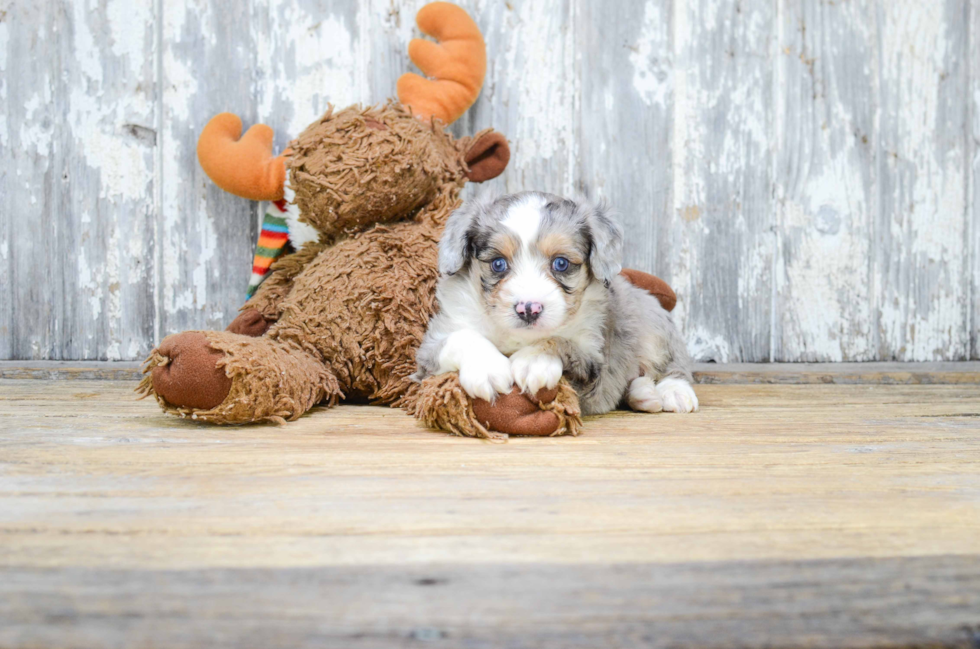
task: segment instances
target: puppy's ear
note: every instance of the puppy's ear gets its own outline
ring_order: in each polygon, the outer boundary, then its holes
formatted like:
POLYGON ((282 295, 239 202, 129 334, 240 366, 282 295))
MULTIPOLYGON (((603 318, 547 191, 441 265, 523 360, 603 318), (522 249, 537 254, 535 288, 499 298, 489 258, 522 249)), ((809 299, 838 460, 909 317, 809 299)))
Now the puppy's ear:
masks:
POLYGON ((472 228, 478 209, 475 201, 471 201, 458 208, 448 219, 439 243, 438 265, 440 274, 450 276, 460 271, 466 264, 472 254, 472 228))
POLYGON ((586 213, 585 222, 589 230, 591 239, 590 243, 589 264, 592 274, 608 288, 610 282, 622 269, 623 241, 623 232, 620 226, 611 218, 605 205, 585 205, 586 213))

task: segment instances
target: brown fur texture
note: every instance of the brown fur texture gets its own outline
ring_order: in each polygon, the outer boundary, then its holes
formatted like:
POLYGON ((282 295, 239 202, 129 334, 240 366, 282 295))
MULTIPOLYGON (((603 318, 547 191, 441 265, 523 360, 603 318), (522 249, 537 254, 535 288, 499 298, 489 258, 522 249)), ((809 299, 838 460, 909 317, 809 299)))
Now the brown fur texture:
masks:
POLYGON ((249 335, 268 323, 268 330, 256 338, 232 332, 188 332, 169 337, 148 358, 141 390, 156 397, 166 412, 215 423, 281 422, 299 417, 317 403, 353 398, 404 406, 424 420, 459 434, 490 438, 502 435, 485 427, 490 420, 507 421, 508 414, 521 415, 506 432, 544 434, 561 434, 578 431, 577 397, 568 389, 547 402, 535 402, 521 395, 501 402, 510 405, 505 415, 495 416, 492 405, 482 424, 452 376, 442 378, 443 396, 408 380, 415 369, 415 354, 435 306, 438 240, 448 215, 460 204, 459 192, 475 168, 484 178, 503 170, 497 153, 488 154, 488 141, 500 148, 501 141, 489 131, 456 140, 438 125, 420 122, 397 103, 376 107, 329 111, 291 143, 288 164, 293 189, 304 220, 320 232, 320 240, 274 263, 271 275, 244 306, 233 330, 249 335), (194 407, 185 394, 227 395, 209 407, 194 407), (167 352, 185 348, 184 363, 175 364, 167 352), (555 413, 541 418, 528 417, 528 409, 555 413), (426 405, 414 405, 421 396, 426 405))
MULTIPOLYGON (((335 404, 343 395, 335 378, 320 358, 300 345, 267 337, 253 338, 225 332, 204 332, 210 349, 224 354, 218 365, 231 380, 230 388, 222 403, 207 409, 175 404, 166 400, 161 394, 155 369, 170 359, 154 349, 143 372, 148 372, 139 389, 145 394, 155 396, 165 412, 217 424, 234 424, 265 421, 280 423, 297 418, 318 403, 335 404)), ((164 348, 169 339, 185 337, 200 332, 186 332, 166 338, 160 349, 164 348)))
POLYGON ((166 338, 147 360, 139 391, 156 398, 166 413, 219 424, 294 420, 319 403, 330 405, 345 397, 404 407, 429 425, 461 435, 500 440, 511 434, 577 434, 581 424, 577 394, 564 382, 552 399, 502 394, 494 404, 472 401, 461 389, 454 373, 418 385, 408 378, 416 370, 415 355, 436 306, 437 244, 447 218, 460 204, 459 192, 469 177, 489 179, 502 172, 510 153, 502 136, 487 129, 473 138, 455 139, 438 124, 422 123, 396 102, 377 107, 330 110, 292 142, 287 163, 302 218, 320 232, 319 240, 281 258, 227 332, 187 332, 166 338))
POLYGON ((437 195, 461 188, 462 160, 470 137, 455 143, 448 133, 412 118, 398 104, 389 104, 365 109, 351 108, 336 113, 331 109, 290 144, 292 152, 287 164, 296 195, 295 200, 307 222, 321 232, 336 235, 355 232, 368 225, 405 218, 432 202, 437 195))
POLYGON ((392 101, 377 107, 331 110, 301 133, 280 156, 272 156, 273 131, 257 124, 241 137, 241 119, 231 114, 219 114, 207 124, 198 142, 198 156, 203 169, 217 185, 234 194, 255 200, 277 200, 284 195, 286 174, 302 219, 319 233, 318 240, 276 261, 269 275, 225 332, 186 332, 167 337, 148 357, 138 391, 156 398, 166 413, 222 424, 293 420, 318 403, 335 404, 340 398, 353 397, 406 407, 427 422, 459 434, 501 439, 504 433, 575 434, 580 424, 577 395, 565 384, 547 396, 501 395, 494 404, 469 400, 452 374, 419 386, 408 379, 415 369, 415 355, 435 306, 437 240, 466 180, 481 182, 502 174, 511 156, 505 137, 488 129, 471 138, 455 139, 442 129, 476 101, 486 69, 485 44, 478 28, 466 12, 451 3, 434 2, 419 10, 418 28, 440 41, 412 40, 408 54, 428 78, 409 73, 398 80, 399 95, 407 105, 392 101))
POLYGON ((563 378, 556 389, 539 391, 538 395, 529 399, 515 390, 507 395, 499 395, 494 405, 480 399, 471 399, 460 385, 457 372, 430 377, 414 388, 408 406, 409 411, 429 427, 444 430, 459 436, 482 438, 494 441, 505 441, 510 434, 542 436, 578 435, 582 425, 577 396, 573 389, 563 378))

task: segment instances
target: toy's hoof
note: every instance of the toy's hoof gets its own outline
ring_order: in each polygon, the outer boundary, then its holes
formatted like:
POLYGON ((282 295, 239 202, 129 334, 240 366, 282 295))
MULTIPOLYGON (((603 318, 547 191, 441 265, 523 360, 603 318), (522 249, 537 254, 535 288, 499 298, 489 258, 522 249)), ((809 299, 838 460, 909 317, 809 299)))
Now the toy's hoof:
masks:
POLYGON ((540 409, 538 403, 548 403, 554 400, 558 393, 557 389, 542 389, 533 397, 524 394, 516 387, 508 394, 498 395, 494 403, 479 399, 473 399, 473 411, 481 423, 491 430, 512 435, 550 436, 557 431, 560 424, 558 416, 553 412, 540 409))
POLYGON ((227 332, 253 337, 260 337, 270 328, 274 321, 266 320, 264 316, 257 310, 253 308, 248 308, 241 311, 237 317, 230 323, 226 329, 227 332))
POLYGON ((224 354, 211 348, 205 335, 199 332, 185 332, 169 336, 162 341, 158 349, 159 353, 170 361, 152 370, 153 390, 169 404, 178 407, 208 410, 215 408, 225 400, 233 382, 217 364, 224 354))

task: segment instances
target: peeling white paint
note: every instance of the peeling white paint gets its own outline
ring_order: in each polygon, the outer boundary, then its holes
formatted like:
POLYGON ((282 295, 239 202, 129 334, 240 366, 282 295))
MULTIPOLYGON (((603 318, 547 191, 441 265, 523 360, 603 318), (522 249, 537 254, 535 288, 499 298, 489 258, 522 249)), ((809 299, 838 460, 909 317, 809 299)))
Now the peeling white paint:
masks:
MULTIPOLYGON (((975 144, 980 141, 980 72, 974 66, 971 71, 970 86, 972 90, 973 101, 970 105, 972 120, 969 131, 973 142, 972 151, 973 155, 970 163, 972 175, 968 182, 968 197, 969 209, 967 221, 970 271, 970 285, 967 302, 972 304, 972 308, 967 313, 967 330, 970 334, 971 360, 980 360, 980 147, 975 144)), ((980 61, 980 32, 977 28, 976 9, 971 14, 975 18, 970 33, 970 42, 971 48, 968 54, 971 61, 980 61)))
MULTIPOLYGON (((270 11, 274 17, 275 37, 257 40, 258 56, 267 61, 271 70, 266 84, 262 89, 259 110, 260 120, 286 127, 288 137, 295 137, 326 110, 328 102, 340 109, 359 101, 354 75, 357 69, 356 48, 352 34, 353 26, 349 26, 337 17, 308 12, 305 8, 292 3, 272 2, 270 11), (291 115, 280 114, 284 105, 290 109, 291 115)), ((371 104, 384 98, 375 98, 371 104)))
MULTIPOLYGON (((967 222, 980 160, 963 132, 966 99, 973 99, 974 130, 980 131, 980 72, 965 82, 966 31, 947 1, 898 0, 889 4, 748 3, 736 0, 624 0, 634 21, 610 47, 622 48, 588 108, 622 122, 650 117, 640 128, 593 133, 583 115, 582 83, 594 63, 578 39, 589 32, 583 5, 553 0, 464 1, 483 29, 489 48, 487 83, 465 130, 494 126, 510 139, 514 154, 504 178, 480 188, 488 193, 535 188, 571 194, 583 186, 612 200, 651 241, 633 242, 635 259, 667 269, 680 298, 675 314, 696 357, 721 361, 767 360, 766 333, 779 360, 931 360, 966 357, 980 316, 980 227, 967 222), (637 141, 624 146, 622 138, 657 138, 669 124, 670 152, 635 193, 615 186, 611 174, 636 162, 637 141), (580 159, 584 152, 614 161, 608 174, 580 159), (647 226, 642 219, 661 219, 659 195, 668 206, 669 225, 647 226)), ((222 325, 240 302, 254 243, 241 236, 255 207, 217 195, 200 176, 193 153, 197 135, 212 113, 229 109, 273 125, 280 146, 319 115, 328 104, 376 103, 393 94, 397 77, 408 68, 405 46, 417 33, 413 16, 426 0, 365 0, 349 7, 292 0, 257 0, 234 16, 245 29, 230 34, 221 5, 168 0, 161 19, 150 2, 77 0, 66 17, 19 11, 35 51, 25 52, 10 14, 0 27, 0 148, 14 150, 18 165, 0 155, 0 190, 17 202, 30 226, 61 218, 76 241, 64 260, 35 272, 53 299, 18 310, 32 315, 16 353, 38 358, 67 353, 93 358, 138 359, 151 343, 141 318, 157 316, 166 331, 222 325), (134 312, 157 289, 161 302, 151 314, 134 312), (73 343, 57 340, 64 322, 77 323, 73 343), (160 103, 154 83, 158 63, 163 71, 160 103), (68 301, 58 291, 66 286, 78 296, 68 301), (12 72, 30 67, 30 83, 12 72), (164 40, 155 51, 158 18, 164 40), (240 256, 240 267, 219 262, 240 256)), ((0 260, 24 271, 33 249, 6 221, 1 225, 0 260)))
POLYGON ((512 144, 513 155, 506 177, 508 191, 517 191, 532 188, 569 195, 575 191, 574 167, 578 156, 575 111, 576 101, 575 50, 571 15, 548 3, 525 0, 505 11, 497 38, 503 51, 497 57, 488 80, 495 104, 506 109, 506 120, 495 120, 495 126, 503 121, 512 144))
POLYGON ((701 326, 690 327, 686 335, 686 342, 692 357, 700 361, 707 362, 727 363, 737 360, 731 349, 731 343, 723 336, 701 326))
MULTIPOLYGON (((163 65, 166 76, 164 88, 164 106, 166 113, 166 119, 169 124, 183 123, 196 124, 201 128, 212 115, 192 115, 193 101, 200 91, 199 84, 199 77, 205 76, 190 64, 177 58, 175 48, 165 48, 163 55, 163 65)), ((172 22, 171 13, 180 15, 181 11, 165 12, 168 17, 164 22, 168 33, 170 28, 182 24, 182 20, 172 22)), ((235 110, 234 106, 226 106, 223 110, 235 110)), ((200 82, 207 82, 206 78, 200 78, 200 82)))
POLYGON ((152 267, 152 261, 149 257, 144 240, 143 236, 133 236, 128 239, 125 247, 126 251, 126 260, 130 271, 126 273, 126 281, 131 286, 144 286, 149 278, 149 273, 152 267))
MULTIPOLYGON (((47 158, 51 149, 52 133, 50 126, 45 123, 45 110, 50 102, 42 101, 40 94, 35 93, 25 102, 23 107, 25 119, 25 123, 19 131, 20 146, 23 150, 32 151, 47 158)), ((29 188, 33 186, 29 180, 24 186, 29 188)))
MULTIPOLYGON (((657 54, 666 51, 671 36, 661 11, 662 3, 658 0, 647 0, 644 9, 644 16, 639 38, 632 50, 629 59, 634 68, 633 77, 633 86, 646 105, 667 108, 668 102, 672 95, 673 86, 672 77, 672 61, 659 59, 657 54)), ((612 109, 611 105, 607 102, 607 108, 612 109)))
POLYGON ((100 266, 90 267, 86 255, 82 254, 77 258, 78 274, 78 287, 86 294, 89 305, 89 314, 92 319, 98 319, 101 313, 102 307, 102 301, 99 289, 102 284, 103 274, 100 266))
MULTIPOLYGON (((7 80, 7 50, 9 46, 9 20, 0 22, 0 106, 7 106, 8 85, 7 80)), ((6 148, 10 143, 9 129, 6 110, 0 111, 0 147, 6 148)))
MULTIPOLYGON (((9 20, 5 20, 0 22, 0 72, 6 72, 7 68, 7 49, 9 46, 9 20)), ((5 89, 4 78, 5 75, 0 75, 0 90, 5 89)))
POLYGON ((919 3, 906 0, 890 3, 883 9, 882 82, 883 100, 896 103, 896 109, 886 115, 882 128, 882 144, 887 163, 885 167, 892 189, 883 196, 883 210, 892 244, 888 267, 881 269, 891 278, 880 304, 881 340, 901 360, 963 359, 969 352, 969 332, 964 331, 967 317, 962 298, 967 291, 964 246, 967 229, 963 218, 966 208, 962 142, 957 118, 948 115, 961 104, 951 104, 947 94, 958 80, 941 78, 963 53, 954 51, 948 38, 952 32, 946 20, 944 3, 919 3))
MULTIPOLYGON (((119 344, 119 328, 121 324, 123 314, 122 309, 120 271, 121 264, 120 235, 118 228, 113 228, 106 247, 106 255, 104 260, 106 291, 107 295, 104 299, 106 303, 106 318, 108 326, 108 336, 110 345, 116 345, 117 351, 119 344)), ((120 360, 118 355, 114 358, 110 357, 110 360, 120 360)))
POLYGON ((859 361, 875 359, 872 222, 877 209, 875 169, 872 160, 874 105, 870 97, 853 94, 852 87, 876 88, 873 24, 865 6, 849 4, 825 16, 813 7, 795 6, 783 16, 781 40, 775 52, 783 95, 777 105, 777 172, 774 177, 780 238, 774 316, 776 360, 827 361, 859 361), (809 26, 815 23, 840 37, 832 41, 823 38, 809 26))
MULTIPOLYGON (((162 227, 159 280, 162 285, 160 310, 180 323, 185 319, 205 325, 198 316, 207 306, 207 268, 200 251, 201 235, 214 232, 201 224, 209 219, 202 185, 193 189, 195 202, 188 204, 188 184, 193 182, 193 172, 185 168, 186 161, 194 159, 184 153, 193 150, 200 129, 212 115, 198 114, 194 107, 204 84, 221 84, 220 74, 243 74, 244 70, 202 70, 184 57, 182 47, 192 24, 203 34, 213 34, 215 16, 210 5, 204 8, 176 3, 164 13, 163 35, 168 45, 163 50, 163 117, 166 127, 160 137, 163 190, 161 195, 162 227)), ((227 110, 238 112, 243 108, 223 104, 216 112, 227 110)), ((207 255, 209 261, 213 255, 213 246, 207 255)), ((172 327, 163 334, 180 330, 172 327)))
POLYGON ((203 199, 201 205, 200 217, 198 221, 199 230, 195 233, 199 242, 200 250, 192 276, 194 295, 194 303, 197 308, 203 308, 208 302, 208 271, 212 272, 216 279, 220 279, 220 268, 216 266, 212 270, 210 262, 214 259, 218 243, 213 221, 206 209, 203 199))
POLYGON ((112 340, 109 344, 106 350, 106 360, 111 361, 118 361, 122 359, 120 348, 120 342, 117 340, 112 340))
MULTIPOLYGON (((75 32, 73 53, 83 75, 83 83, 73 84, 69 101, 68 118, 77 149, 81 151, 85 164, 100 172, 100 195, 107 198, 118 197, 124 200, 141 201, 149 194, 149 184, 152 180, 151 155, 143 144, 122 135, 122 124, 133 115, 142 116, 152 112, 147 93, 128 92, 114 95, 112 99, 106 100, 102 69, 105 56, 97 45, 89 25, 94 14, 81 3, 75 3, 73 25, 75 32)), ((145 47, 143 37, 152 19, 151 10, 138 4, 127 3, 120 9, 115 8, 124 3, 118 1, 109 4, 111 16, 123 12, 129 19, 117 26, 120 33, 113 33, 113 41, 120 45, 120 53, 129 63, 126 75, 138 75, 145 47)), ((125 77, 112 81, 127 83, 125 77)))
POLYGON ((77 66, 83 82, 93 94, 97 94, 103 83, 103 67, 99 44, 93 34, 88 22, 96 13, 87 0, 80 0, 71 4, 73 10, 71 22, 74 62, 77 66))
MULTIPOLYGON (((106 343, 106 357, 110 360, 121 360, 120 348, 124 313, 121 292, 120 274, 121 254, 119 242, 120 236, 118 229, 112 226, 108 239, 101 248, 89 244, 79 251, 77 262, 77 270, 78 280, 77 287, 88 306, 85 315, 94 322, 104 323, 108 336, 106 343)), ((102 358, 98 351, 85 346, 82 351, 83 358, 102 358)))
MULTIPOLYGON (((687 58, 679 56, 687 51, 689 47, 687 40, 691 36, 687 12, 680 6, 673 14, 673 32, 675 40, 675 60, 677 64, 673 77, 674 81, 674 116, 671 151, 673 156, 673 193, 675 205, 686 204, 701 204, 697 186, 689 187, 687 169, 690 165, 689 159, 702 160, 705 153, 698 137, 698 132, 693 128, 697 110, 696 99, 692 96, 694 91, 690 88, 687 58)), ((681 282, 687 284, 690 280, 690 276, 680 277, 675 276, 681 282)))
MULTIPOLYGON (((769 303, 772 290, 769 183, 771 104, 771 68, 764 55, 770 51, 774 13, 771 5, 737 3, 721 1, 673 4, 674 71, 673 76, 674 114, 672 135, 673 207, 670 251, 673 286, 683 297, 676 310, 676 318, 682 330, 702 341, 726 340, 733 359, 767 360, 770 352, 768 336, 771 325, 769 303), (715 276, 713 269, 722 267, 727 271, 715 276)), ((703 354, 723 354, 713 345, 696 345, 695 358, 707 360, 703 354)))
POLYGON ((124 59, 129 65, 130 72, 138 74, 140 69, 144 64, 144 56, 146 49, 147 25, 153 25, 154 18, 152 2, 133 2, 133 0, 109 0, 106 4, 105 12, 108 21, 111 50, 115 56, 124 59))

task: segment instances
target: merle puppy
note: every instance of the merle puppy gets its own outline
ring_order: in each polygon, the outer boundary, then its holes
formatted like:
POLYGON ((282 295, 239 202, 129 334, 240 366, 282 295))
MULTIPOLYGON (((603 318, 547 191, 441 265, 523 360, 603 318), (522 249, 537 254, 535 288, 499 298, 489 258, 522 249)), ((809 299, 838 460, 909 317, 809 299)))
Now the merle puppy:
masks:
POLYGON ((468 203, 455 212, 448 221, 439 248, 438 312, 431 320, 417 356, 417 379, 458 370, 461 385, 469 395, 492 401, 497 393, 509 393, 514 383, 531 395, 541 388, 553 388, 564 374, 579 394, 583 414, 605 413, 623 403, 640 412, 694 412, 699 402, 691 386, 691 360, 680 334, 657 298, 620 277, 623 233, 600 207, 539 192, 528 192, 468 203))

